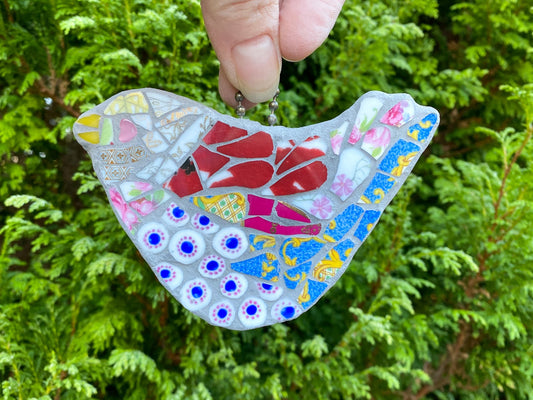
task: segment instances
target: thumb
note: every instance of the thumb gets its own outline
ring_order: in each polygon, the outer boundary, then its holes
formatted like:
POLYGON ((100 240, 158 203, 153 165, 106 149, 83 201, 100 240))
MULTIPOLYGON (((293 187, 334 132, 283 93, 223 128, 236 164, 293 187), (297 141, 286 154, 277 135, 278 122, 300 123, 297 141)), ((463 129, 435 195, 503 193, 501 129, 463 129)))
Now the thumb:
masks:
POLYGON ((219 84, 222 97, 225 101, 231 104, 235 103, 234 97, 235 91, 240 90, 246 99, 255 103, 267 101, 273 97, 278 87, 281 68, 281 57, 279 47, 279 0, 201 0, 202 11, 207 32, 221 65, 220 80, 228 80, 219 84))

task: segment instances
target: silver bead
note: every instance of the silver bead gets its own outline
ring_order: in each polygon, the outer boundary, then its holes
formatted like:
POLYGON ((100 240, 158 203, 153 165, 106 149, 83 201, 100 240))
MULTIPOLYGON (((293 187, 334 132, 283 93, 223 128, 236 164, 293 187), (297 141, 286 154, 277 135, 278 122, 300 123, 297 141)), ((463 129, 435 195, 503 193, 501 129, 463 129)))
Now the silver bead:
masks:
POLYGON ((272 101, 269 104, 270 115, 268 116, 267 120, 270 126, 272 126, 278 123, 278 120, 274 112, 278 109, 279 105, 277 101, 277 97, 279 96, 280 92, 279 88, 278 87, 272 101))
POLYGON ((243 99, 244 101, 244 97, 240 91, 238 91, 235 95, 235 99, 237 102, 238 103, 236 108, 235 109, 236 115, 242 118, 243 118, 246 112, 246 110, 244 106, 242 104, 243 99))
POLYGON ((244 117, 246 110, 244 106, 240 105, 238 106, 237 106, 235 110, 238 117, 244 117))

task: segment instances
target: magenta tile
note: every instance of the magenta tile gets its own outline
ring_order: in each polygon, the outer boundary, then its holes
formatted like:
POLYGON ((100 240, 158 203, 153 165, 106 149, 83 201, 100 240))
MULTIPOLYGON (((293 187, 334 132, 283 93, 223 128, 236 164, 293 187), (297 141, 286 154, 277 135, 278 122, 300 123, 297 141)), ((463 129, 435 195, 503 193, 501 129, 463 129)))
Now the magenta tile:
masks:
POLYGON ((258 230, 262 232, 274 234, 275 233, 275 227, 273 223, 261 217, 251 217, 253 218, 248 218, 244 220, 244 226, 250 228, 258 230))
POLYGON ((311 225, 295 226, 281 225, 267 220, 261 217, 254 217, 245 219, 244 226, 250 228, 255 229, 262 232, 271 234, 294 235, 316 235, 320 232, 321 228, 320 224, 311 225))
POLYGON ((273 206, 276 200, 260 197, 249 193, 248 198, 249 208, 248 215, 270 215, 272 211, 273 206))
POLYGON ((136 211, 142 216, 148 215, 154 211, 164 202, 169 199, 169 196, 164 189, 160 189, 144 197, 138 199, 129 203, 130 207, 136 211))
POLYGON ((278 225, 276 234, 289 235, 298 235, 302 234, 305 235, 312 235, 314 236, 319 234, 321 229, 321 224, 317 224, 313 225, 295 226, 290 226, 278 225))
POLYGON ((276 207, 276 212, 280 217, 297 221, 304 222, 308 223, 311 222, 309 218, 300 211, 298 211, 288 206, 281 202, 279 202, 276 207))

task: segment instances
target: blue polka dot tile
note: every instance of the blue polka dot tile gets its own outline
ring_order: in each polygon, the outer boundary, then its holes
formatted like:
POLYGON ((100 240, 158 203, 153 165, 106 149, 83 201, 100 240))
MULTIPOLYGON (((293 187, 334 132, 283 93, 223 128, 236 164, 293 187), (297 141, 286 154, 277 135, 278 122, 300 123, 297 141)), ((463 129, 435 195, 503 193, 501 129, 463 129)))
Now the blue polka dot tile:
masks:
POLYGON ((301 305, 287 298, 283 298, 274 304, 271 310, 272 317, 279 322, 284 322, 298 317, 303 311, 301 305))

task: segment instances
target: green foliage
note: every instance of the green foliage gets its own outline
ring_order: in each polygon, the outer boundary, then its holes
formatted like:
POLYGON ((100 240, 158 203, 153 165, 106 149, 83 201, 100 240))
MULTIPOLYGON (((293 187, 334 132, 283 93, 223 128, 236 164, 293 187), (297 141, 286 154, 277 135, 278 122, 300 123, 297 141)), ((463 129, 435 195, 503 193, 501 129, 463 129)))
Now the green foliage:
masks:
MULTIPOLYGON (((148 86, 166 89, 229 112, 217 97, 218 65, 203 28, 199 1, 167 0, 5 0, 0 6, 0 317, 0 370, 2 399, 412 399, 533 399, 533 140, 533 68, 531 4, 524 0, 475 1, 459 3, 415 0, 402 3, 390 1, 348 1, 329 39, 316 53, 301 63, 284 65, 280 114, 285 125, 297 126, 317 122, 339 114, 366 90, 405 91, 440 110, 443 122, 427 156, 420 163, 340 281, 319 304, 293 322, 247 332, 232 332, 210 326, 188 313, 166 294, 120 227, 80 146, 72 140, 71 127, 76 115, 123 89, 148 86)), ((265 107, 251 113, 253 118, 265 118, 265 107)))

